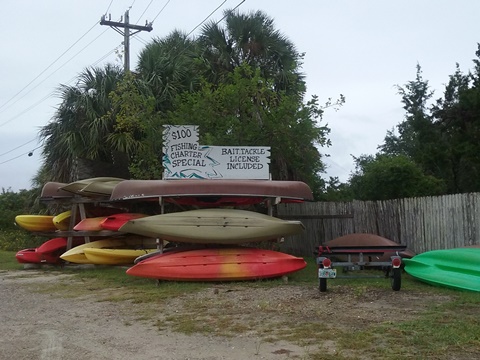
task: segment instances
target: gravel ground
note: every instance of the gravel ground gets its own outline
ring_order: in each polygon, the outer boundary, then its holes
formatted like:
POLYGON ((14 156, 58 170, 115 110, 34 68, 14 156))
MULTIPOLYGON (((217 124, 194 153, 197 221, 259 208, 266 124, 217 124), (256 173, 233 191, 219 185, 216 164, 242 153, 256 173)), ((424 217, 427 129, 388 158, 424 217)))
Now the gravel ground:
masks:
MULTIPOLYGON (((114 302, 102 301, 95 294, 71 298, 40 292, 43 287, 68 279, 71 275, 34 270, 0 271, 0 318, 2 322, 2 330, 0 334, 0 359, 47 359, 51 360, 90 359, 104 360, 129 359, 147 360, 152 359, 216 360, 225 359, 308 359, 310 353, 318 351, 318 346, 308 345, 303 346, 280 339, 277 334, 288 332, 288 327, 305 322, 321 325, 325 318, 340 328, 354 330, 372 322, 404 320, 425 308, 431 300, 442 301, 438 296, 434 299, 419 293, 376 290, 366 292, 358 296, 346 287, 331 287, 327 293, 319 293, 317 287, 282 285, 271 287, 242 286, 237 284, 214 284, 193 295, 183 296, 169 300, 162 309, 150 309, 151 317, 140 319, 137 304, 127 301, 114 302), (175 326, 181 319, 193 319, 199 324, 204 324, 203 330, 188 336, 175 330, 175 326)), ((334 342, 324 342, 321 347, 333 355, 336 351, 334 342)), ((74 283, 82 286, 78 280, 70 279, 74 283)))

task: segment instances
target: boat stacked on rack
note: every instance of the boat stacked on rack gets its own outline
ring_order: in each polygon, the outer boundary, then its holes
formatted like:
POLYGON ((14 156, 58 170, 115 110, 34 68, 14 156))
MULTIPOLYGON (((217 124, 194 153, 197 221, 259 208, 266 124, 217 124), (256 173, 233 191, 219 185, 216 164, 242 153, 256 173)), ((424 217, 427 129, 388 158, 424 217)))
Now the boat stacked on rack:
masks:
POLYGON ((204 208, 150 216, 130 220, 120 227, 119 231, 168 241, 179 246, 173 251, 167 251, 143 256, 135 261, 135 265, 126 271, 130 275, 165 280, 190 281, 219 281, 261 279, 282 276, 301 270, 307 265, 304 259, 280 252, 241 245, 277 240, 287 236, 300 234, 305 230, 302 222, 285 220, 261 213, 231 207, 255 204, 263 202, 299 202, 313 199, 310 188, 304 183, 292 181, 236 180, 213 180, 185 179, 183 180, 127 180, 117 185, 112 192, 111 199, 115 201, 156 201, 161 200, 168 203, 200 206, 204 208))
MULTIPOLYGON (((81 264, 134 265, 126 271, 128 275, 167 280, 208 281, 243 280, 278 277, 303 269, 306 265, 304 259, 276 251, 257 248, 253 245, 262 242, 273 243, 286 236, 292 236, 302 233, 305 229, 300 221, 286 220, 262 213, 237 208, 264 203, 270 211, 272 206, 284 202, 301 202, 314 199, 311 191, 306 183, 295 181, 251 180, 215 180, 193 179, 161 180, 128 180, 104 177, 80 180, 69 184, 57 183, 48 183, 44 186, 41 197, 45 201, 57 201, 74 204, 72 209, 56 215, 45 217, 35 216, 18 218, 18 223, 31 231, 46 231, 62 234, 62 246, 56 250, 52 263, 68 262, 81 264), (162 214, 148 214, 128 211, 140 203, 152 205, 157 201, 161 206, 162 214), (103 211, 91 211, 88 199, 93 203, 107 203, 103 211), (165 203, 171 207, 180 206, 183 211, 163 213, 165 203), (196 210, 184 210, 193 205, 196 210), (169 248, 162 248, 166 242, 169 248), (72 243, 69 248, 67 238, 72 243)), ((38 261, 39 249, 26 249, 16 257, 21 262, 47 261, 45 255, 38 261)))

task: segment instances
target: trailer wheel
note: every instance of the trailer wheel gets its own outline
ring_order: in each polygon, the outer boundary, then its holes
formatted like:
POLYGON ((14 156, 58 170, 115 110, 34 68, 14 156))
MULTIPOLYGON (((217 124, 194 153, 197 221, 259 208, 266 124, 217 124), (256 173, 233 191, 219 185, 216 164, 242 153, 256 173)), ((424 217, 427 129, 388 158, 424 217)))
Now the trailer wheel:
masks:
POLYGON ((327 279, 325 278, 320 278, 319 281, 319 291, 322 292, 326 292, 327 290, 327 279))
POLYGON ((401 287, 401 269, 399 268, 394 268, 393 270, 392 268, 391 283, 392 290, 397 291, 399 291, 401 287))

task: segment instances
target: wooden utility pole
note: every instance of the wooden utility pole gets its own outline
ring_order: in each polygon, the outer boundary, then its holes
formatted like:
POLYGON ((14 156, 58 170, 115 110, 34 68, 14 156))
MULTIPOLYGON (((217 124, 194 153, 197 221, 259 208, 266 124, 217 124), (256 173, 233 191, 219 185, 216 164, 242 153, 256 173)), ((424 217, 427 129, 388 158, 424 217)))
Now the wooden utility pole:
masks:
POLYGON ((102 15, 100 25, 107 25, 111 27, 120 34, 124 36, 124 70, 126 74, 130 69, 130 45, 129 41, 131 36, 141 31, 147 31, 149 32, 153 30, 152 23, 146 23, 145 26, 134 25, 129 23, 129 10, 126 10, 125 15, 124 22, 115 22, 105 19, 105 15, 102 15), (130 33, 130 29, 137 30, 130 33))

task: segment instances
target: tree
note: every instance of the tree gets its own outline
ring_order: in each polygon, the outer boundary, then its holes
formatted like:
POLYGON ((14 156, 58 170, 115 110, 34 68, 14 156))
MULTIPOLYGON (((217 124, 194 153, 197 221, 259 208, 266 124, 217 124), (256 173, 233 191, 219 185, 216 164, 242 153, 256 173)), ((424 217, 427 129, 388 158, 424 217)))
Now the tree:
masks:
POLYGON ((61 85, 58 91, 61 98, 61 102, 51 122, 40 130, 40 137, 44 142, 43 155, 44 161, 43 165, 47 170, 47 174, 51 181, 68 182, 76 180, 79 175, 79 163, 83 160, 96 162, 102 164, 98 168, 113 169, 113 167, 107 168, 105 164, 110 164, 114 163, 112 149, 106 140, 113 131, 114 123, 112 119, 104 116, 111 108, 111 102, 109 95, 123 76, 123 72, 118 67, 111 65, 106 65, 104 69, 96 68, 90 68, 81 73, 75 86, 61 85))
POLYGON ((187 38, 187 35, 180 31, 176 30, 164 38, 159 38, 155 39, 144 48, 140 54, 137 69, 140 78, 150 89, 152 95, 156 100, 156 111, 165 111, 170 110, 175 97, 185 91, 192 91, 196 89, 200 81, 200 72, 199 68, 200 64, 198 47, 196 42, 187 38))
POLYGON ((161 160, 162 144, 160 140, 162 128, 159 117, 155 111, 155 98, 151 95, 150 90, 143 81, 131 73, 127 73, 123 79, 118 83, 116 89, 111 92, 109 96, 111 100, 111 110, 104 116, 114 123, 113 130, 107 137, 106 141, 113 151, 123 154, 128 165, 128 169, 131 176, 141 179, 150 179, 161 178, 162 172, 161 160))
MULTIPOLYGON (((42 178, 50 176, 50 181, 69 182, 81 177, 108 176, 124 177, 132 175, 139 178, 158 178, 162 172, 160 161, 162 142, 159 132, 163 124, 197 124, 204 133, 204 143, 214 145, 272 145, 272 174, 277 179, 303 180, 318 192, 323 188, 323 181, 318 174, 325 170, 318 147, 328 146, 328 126, 319 126, 323 113, 316 96, 304 104, 305 83, 299 70, 302 57, 289 40, 274 28, 273 20, 260 11, 244 15, 228 10, 225 14, 225 27, 212 22, 204 26, 201 36, 196 40, 189 40, 183 32, 175 31, 163 39, 156 39, 141 53, 137 73, 123 74, 121 70, 108 64, 104 69, 87 69, 80 76, 76 86, 62 86, 59 91, 62 101, 51 122, 41 130, 40 135, 45 142, 44 166, 49 172, 42 172, 42 178), (81 164, 87 164, 90 171, 81 172, 81 164), (95 169, 96 164, 101 164, 100 169, 95 169)), ((343 96, 337 105, 344 101, 343 96)))
POLYGON ((316 192, 324 186, 319 174, 325 169, 317 147, 327 146, 330 142, 327 138, 329 131, 328 126, 319 126, 323 112, 315 97, 305 104, 299 102, 297 97, 274 91, 269 81, 261 77, 259 70, 254 70, 245 64, 235 69, 226 82, 216 86, 205 82, 201 90, 195 93, 186 93, 179 97, 175 104, 175 110, 168 113, 166 122, 173 125, 190 124, 199 125, 201 132, 200 140, 202 144, 230 146, 240 145, 245 146, 271 146, 271 171, 273 179, 282 180, 299 180, 307 182, 316 192))
POLYGON ((299 71, 303 55, 299 54, 289 39, 274 28, 274 20, 261 11, 251 12, 247 14, 242 14, 236 11, 226 10, 224 14, 225 24, 220 26, 219 22, 211 21, 205 24, 198 39, 199 45, 202 51, 201 57, 206 67, 205 77, 210 83, 217 84, 225 82, 234 69, 244 64, 248 64, 251 68, 260 70, 260 76, 271 84, 276 91, 284 91, 288 94, 303 94, 305 90, 305 84, 303 80, 303 76, 299 71))
POLYGON ((403 155, 394 156, 382 155, 374 156, 362 156, 356 159, 356 172, 351 176, 350 181, 351 190, 355 199, 362 200, 383 200, 421 196, 426 196, 441 195, 445 190, 444 183, 440 180, 428 175, 424 175, 422 169, 410 159, 403 155))
MULTIPOLYGON (((480 61, 476 58, 474 72, 465 75, 460 70, 458 64, 455 73, 450 76, 450 80, 446 86, 443 99, 438 99, 436 103, 432 108, 432 112, 436 125, 442 136, 442 147, 444 151, 444 165, 442 175, 447 181, 449 193, 480 191, 480 161, 478 157, 480 150, 480 61)), ((476 54, 480 58, 480 46, 476 54)))
POLYGON ((381 154, 392 155, 405 155, 421 168, 423 172, 443 181, 445 185, 445 193, 451 193, 472 192, 480 190, 480 161, 478 157, 480 150, 480 44, 476 53, 477 57, 474 61, 475 66, 473 72, 463 75, 457 63, 455 73, 449 77, 449 81, 446 85, 442 98, 437 99, 435 103, 428 107, 428 101, 433 97, 428 87, 428 82, 421 77, 421 68, 417 64, 417 76, 415 80, 407 83, 405 87, 398 87, 406 113, 405 120, 397 126, 399 135, 395 135, 392 131, 388 132, 383 145, 379 147, 381 154))
POLYGON ((383 144, 379 146, 380 152, 389 155, 404 155, 408 157, 420 166, 427 173, 434 174, 437 166, 438 158, 436 155, 440 139, 440 135, 428 113, 428 102, 431 98, 433 94, 429 89, 428 81, 423 79, 420 65, 417 64, 417 68, 416 79, 407 83, 404 87, 396 86, 402 98, 403 107, 406 111, 405 120, 397 125, 398 132, 398 136, 392 131, 388 131, 383 144))

